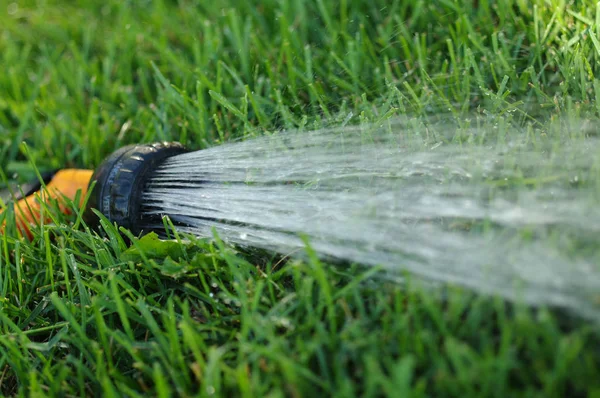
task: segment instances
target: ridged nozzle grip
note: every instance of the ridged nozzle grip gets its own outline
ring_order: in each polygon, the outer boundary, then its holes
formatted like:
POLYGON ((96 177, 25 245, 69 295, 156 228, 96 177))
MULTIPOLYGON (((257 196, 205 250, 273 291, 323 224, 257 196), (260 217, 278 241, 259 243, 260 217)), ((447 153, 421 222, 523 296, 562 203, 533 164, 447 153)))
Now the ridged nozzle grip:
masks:
MULTIPOLYGON (((132 145, 121 148, 105 159, 92 176, 91 182, 95 182, 88 204, 88 208, 95 208, 112 222, 129 229, 132 233, 137 234, 141 232, 141 226, 144 215, 140 210, 141 196, 146 181, 150 174, 167 158, 186 152, 185 147, 178 143, 165 143, 141 144, 132 145)), ((94 224, 95 217, 91 211, 87 211, 88 217, 88 222, 94 224)))

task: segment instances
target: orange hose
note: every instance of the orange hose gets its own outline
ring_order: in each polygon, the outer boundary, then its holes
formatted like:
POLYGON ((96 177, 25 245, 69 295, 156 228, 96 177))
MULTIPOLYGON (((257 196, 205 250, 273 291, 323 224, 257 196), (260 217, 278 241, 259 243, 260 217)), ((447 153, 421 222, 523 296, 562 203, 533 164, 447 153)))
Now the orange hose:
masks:
MULTIPOLYGON (((14 204, 16 223, 18 230, 21 235, 31 239, 32 235, 31 228, 51 221, 49 217, 45 217, 42 221, 42 202, 47 204, 53 200, 57 200, 60 211, 64 214, 70 214, 71 212, 65 200, 67 198, 72 201, 76 200, 77 192, 81 192, 79 198, 79 203, 75 204, 81 206, 87 192, 90 181, 93 174, 93 170, 76 169, 65 169, 57 172, 43 190, 34 193, 20 200, 14 204)), ((4 224, 0 228, 0 234, 4 229, 4 224)))

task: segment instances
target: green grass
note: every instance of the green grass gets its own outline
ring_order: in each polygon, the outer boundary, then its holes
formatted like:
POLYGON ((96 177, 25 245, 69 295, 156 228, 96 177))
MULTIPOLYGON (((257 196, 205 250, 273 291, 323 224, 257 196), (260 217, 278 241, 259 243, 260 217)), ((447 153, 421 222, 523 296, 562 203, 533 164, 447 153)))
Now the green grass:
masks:
MULTIPOLYGON (((284 128, 310 129, 347 123, 378 123, 402 114, 431 117, 442 112, 463 121, 466 114, 525 126, 528 140, 553 145, 597 133, 593 130, 548 129, 549 120, 567 125, 598 120, 600 83, 600 7, 593 1, 457 0, 430 1, 408 0, 119 1, 10 1, 0 3, 0 168, 9 178, 30 179, 35 171, 66 167, 95 168, 108 153, 128 143, 175 139, 196 150, 240 137, 251 137, 284 128), (29 155, 21 149, 26 141, 29 155)), ((359 267, 332 267, 315 260, 285 262, 274 255, 239 253, 219 242, 182 245, 145 239, 129 247, 114 227, 106 224, 100 235, 90 232, 78 216, 55 216, 55 223, 35 231, 33 242, 18 240, 7 211, 8 229, 0 240, 0 392, 9 395, 100 395, 301 396, 305 395, 474 396, 600 396, 600 333, 598 326, 554 310, 525 308, 451 287, 442 292, 422 289, 415 281, 402 286, 378 282, 373 273, 359 267)), ((457 135, 448 139, 460 143, 474 138, 457 135)))

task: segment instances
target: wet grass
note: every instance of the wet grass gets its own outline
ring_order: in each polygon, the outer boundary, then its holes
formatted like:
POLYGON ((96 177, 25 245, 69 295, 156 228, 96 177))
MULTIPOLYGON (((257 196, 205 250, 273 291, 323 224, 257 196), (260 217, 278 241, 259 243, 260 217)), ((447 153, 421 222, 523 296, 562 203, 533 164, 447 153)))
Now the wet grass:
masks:
MULTIPOLYGON (((483 138, 460 134, 438 139, 458 143, 522 139, 539 149, 597 135, 600 46, 600 8, 592 1, 374 1, 370 0, 312 1, 82 1, 11 1, 0 4, 0 166, 9 179, 28 180, 35 176, 32 164, 42 171, 65 167, 95 168, 104 156, 127 143, 174 139, 197 149, 285 128, 311 129, 345 124, 376 123, 405 114, 435 119, 440 112, 467 126, 492 122, 499 126, 483 138), (21 149, 26 141, 29 155, 21 149)), ((7 230, 0 240, 0 391, 7 395, 301 396, 305 395, 474 396, 600 396, 600 333, 596 325, 551 309, 532 309, 473 294, 452 286, 431 292, 410 279, 402 286, 378 282, 375 271, 356 266, 332 267, 311 257, 306 262, 288 262, 267 253, 248 255, 218 242, 181 245, 145 238, 129 246, 116 229, 106 223, 100 234, 90 232, 78 216, 55 216, 55 223, 36 230, 33 242, 18 239, 6 211, 7 230)), ((597 165, 590 165, 589 176, 600 178, 597 165)))

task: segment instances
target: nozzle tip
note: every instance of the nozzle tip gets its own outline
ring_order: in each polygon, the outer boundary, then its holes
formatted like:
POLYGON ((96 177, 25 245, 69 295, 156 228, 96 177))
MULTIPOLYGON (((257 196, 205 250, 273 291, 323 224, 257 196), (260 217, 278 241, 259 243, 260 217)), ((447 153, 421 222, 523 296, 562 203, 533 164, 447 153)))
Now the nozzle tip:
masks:
POLYGON ((123 147, 118 150, 105 159, 97 169, 92 177, 91 182, 95 182, 88 203, 86 214, 88 223, 97 225, 97 217, 89 210, 94 207, 110 221, 129 229, 133 234, 140 234, 142 221, 144 216, 140 209, 141 197, 145 183, 152 172, 167 158, 186 152, 186 148, 181 144, 174 142, 163 142, 150 144, 136 144, 123 147))

